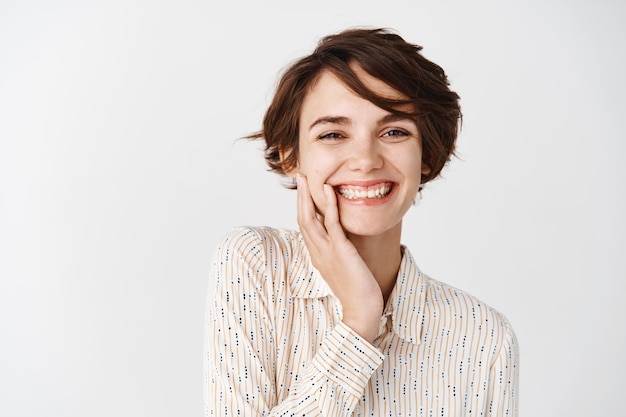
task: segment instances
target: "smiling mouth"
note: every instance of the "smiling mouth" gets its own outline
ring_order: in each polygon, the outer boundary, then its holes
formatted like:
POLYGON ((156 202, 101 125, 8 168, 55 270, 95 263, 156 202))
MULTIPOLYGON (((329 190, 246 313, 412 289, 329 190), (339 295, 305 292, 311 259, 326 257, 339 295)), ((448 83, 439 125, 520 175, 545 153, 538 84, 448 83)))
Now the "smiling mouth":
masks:
POLYGON ((386 197, 391 191, 393 187, 393 183, 382 183, 377 185, 367 186, 341 185, 336 187, 337 192, 344 198, 349 200, 364 199, 380 199, 386 197))

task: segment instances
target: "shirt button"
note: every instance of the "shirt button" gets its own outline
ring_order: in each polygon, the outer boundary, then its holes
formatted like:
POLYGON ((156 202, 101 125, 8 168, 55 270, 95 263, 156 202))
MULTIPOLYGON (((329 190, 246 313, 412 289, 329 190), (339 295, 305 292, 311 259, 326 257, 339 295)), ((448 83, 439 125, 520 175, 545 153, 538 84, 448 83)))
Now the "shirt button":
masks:
POLYGON ((361 407, 362 406, 358 405, 356 406, 354 411, 357 416, 361 414, 361 407))

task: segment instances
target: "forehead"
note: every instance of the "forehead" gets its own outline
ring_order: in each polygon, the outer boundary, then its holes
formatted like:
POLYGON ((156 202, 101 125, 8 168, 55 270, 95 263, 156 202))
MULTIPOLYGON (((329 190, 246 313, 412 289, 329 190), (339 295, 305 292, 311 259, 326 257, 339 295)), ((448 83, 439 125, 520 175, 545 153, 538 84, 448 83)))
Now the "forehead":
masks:
MULTIPOLYGON (((311 111, 321 110, 329 105, 334 108, 345 98, 350 98, 369 102, 366 98, 362 97, 337 75, 329 70, 323 70, 309 87, 303 101, 300 117, 311 111)), ((384 100, 397 101, 407 100, 409 98, 383 81, 371 75, 364 70, 357 64, 350 64, 351 69, 365 88, 375 95, 384 100)), ((410 113, 413 109, 413 106, 409 104, 395 107, 398 111, 410 113)))

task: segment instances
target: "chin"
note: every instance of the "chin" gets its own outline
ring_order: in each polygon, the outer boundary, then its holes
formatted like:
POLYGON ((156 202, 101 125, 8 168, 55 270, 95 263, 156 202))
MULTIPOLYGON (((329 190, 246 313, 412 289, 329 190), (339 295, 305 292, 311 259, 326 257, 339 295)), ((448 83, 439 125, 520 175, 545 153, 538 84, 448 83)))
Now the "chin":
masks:
POLYGON ((394 224, 384 224, 374 221, 351 221, 342 221, 342 226, 347 235, 367 237, 375 237, 384 235, 388 233, 392 233, 399 232, 401 228, 401 221, 394 224))

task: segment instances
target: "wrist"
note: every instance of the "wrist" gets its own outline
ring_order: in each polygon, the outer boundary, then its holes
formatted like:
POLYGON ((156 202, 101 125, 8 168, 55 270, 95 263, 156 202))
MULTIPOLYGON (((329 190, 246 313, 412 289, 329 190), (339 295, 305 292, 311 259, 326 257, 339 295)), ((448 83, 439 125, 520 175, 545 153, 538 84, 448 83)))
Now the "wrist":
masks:
POLYGON ((365 312, 356 312, 349 310, 348 311, 344 310, 343 318, 342 322, 370 343, 372 343, 377 336, 379 331, 380 319, 382 315, 382 309, 372 309, 365 312))

